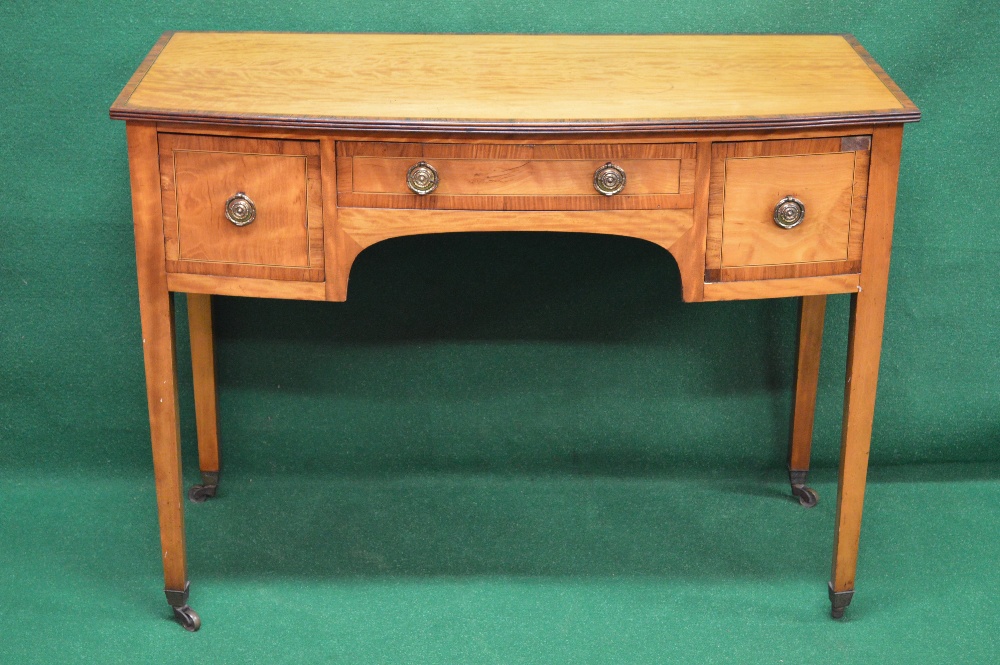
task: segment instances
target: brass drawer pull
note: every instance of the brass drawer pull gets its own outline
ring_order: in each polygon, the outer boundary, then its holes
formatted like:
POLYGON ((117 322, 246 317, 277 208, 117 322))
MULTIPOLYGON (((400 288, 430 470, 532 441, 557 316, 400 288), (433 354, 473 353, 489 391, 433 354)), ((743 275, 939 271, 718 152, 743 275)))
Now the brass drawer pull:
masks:
POLYGON ((804 221, 805 213, 805 205, 798 199, 791 196, 787 196, 778 202, 774 209, 773 220, 777 225, 785 229, 791 229, 799 225, 804 221))
POLYGON ((406 175, 407 185, 411 191, 418 195, 426 195, 431 193, 438 187, 439 181, 439 176, 437 171, 429 164, 423 161, 420 161, 409 168, 406 175))
POLYGON ((610 162, 604 165, 595 171, 593 184, 596 190, 600 193, 606 196, 611 196, 617 194, 625 187, 626 181, 626 174, 622 168, 610 162))
POLYGON ((225 215, 228 220, 235 225, 240 227, 248 225, 256 219, 256 210, 255 205, 251 199, 243 192, 238 192, 227 200, 225 210, 225 215))

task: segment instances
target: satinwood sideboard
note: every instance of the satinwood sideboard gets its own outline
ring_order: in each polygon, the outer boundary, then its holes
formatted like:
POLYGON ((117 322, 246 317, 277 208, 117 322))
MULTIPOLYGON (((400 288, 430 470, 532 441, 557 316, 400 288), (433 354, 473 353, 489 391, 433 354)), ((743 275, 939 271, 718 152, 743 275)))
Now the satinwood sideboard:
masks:
POLYGON ((352 263, 363 249, 385 239, 406 235, 467 231, 546 231, 612 234, 642 238, 667 250, 679 266, 684 302, 793 297, 801 300, 789 467, 792 491, 804 506, 816 504, 816 493, 806 487, 826 294, 851 293, 847 372, 830 596, 833 617, 841 617, 853 594, 882 336, 897 180, 904 123, 919 120, 919 111, 851 35, 446 35, 175 32, 163 34, 110 109, 112 118, 126 120, 133 206, 140 309, 166 596, 182 626, 196 631, 201 621, 190 608, 185 542, 172 293, 187 293, 201 481, 188 495, 196 502, 215 495, 220 473, 211 307, 212 294, 344 302, 352 263))

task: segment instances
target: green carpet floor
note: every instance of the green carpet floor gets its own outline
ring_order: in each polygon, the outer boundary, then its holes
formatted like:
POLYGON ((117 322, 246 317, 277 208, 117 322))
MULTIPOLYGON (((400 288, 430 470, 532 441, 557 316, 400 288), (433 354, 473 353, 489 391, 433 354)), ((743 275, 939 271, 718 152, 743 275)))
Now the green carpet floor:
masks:
POLYGON ((781 472, 649 475, 435 473, 370 475, 249 475, 231 469, 216 501, 187 507, 193 606, 204 620, 202 631, 189 635, 173 622, 162 594, 151 476, 0 475, 0 588, 0 662, 7 663, 665 663, 995 663, 1000 661, 998 534, 1000 530, 1000 467, 939 465, 873 469, 869 487, 857 595, 844 622, 829 619, 826 592, 835 495, 832 470, 815 473, 820 506, 807 511, 788 499, 781 472))

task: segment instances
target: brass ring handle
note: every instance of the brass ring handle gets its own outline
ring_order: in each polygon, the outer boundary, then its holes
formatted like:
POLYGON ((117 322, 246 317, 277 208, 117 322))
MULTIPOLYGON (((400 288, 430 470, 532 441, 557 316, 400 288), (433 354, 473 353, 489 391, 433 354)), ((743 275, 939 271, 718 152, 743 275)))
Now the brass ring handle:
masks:
POLYGON ((803 202, 793 196, 787 196, 779 201, 774 209, 773 220, 778 226, 787 229, 791 229, 801 224, 804 220, 806 211, 803 202))
POLYGON ((600 193, 606 196, 611 196, 617 194, 625 187, 626 181, 626 175, 624 170, 611 162, 607 163, 595 171, 593 182, 595 189, 600 193))
POLYGON ((243 192, 238 192, 227 200, 225 208, 225 215, 228 220, 235 225, 240 227, 248 225, 256 219, 256 210, 255 205, 251 199, 243 192))
POLYGON ((439 181, 439 176, 437 171, 429 164, 423 161, 420 161, 410 167, 407 172, 406 179, 408 188, 417 195, 426 195, 431 193, 438 187, 439 181))

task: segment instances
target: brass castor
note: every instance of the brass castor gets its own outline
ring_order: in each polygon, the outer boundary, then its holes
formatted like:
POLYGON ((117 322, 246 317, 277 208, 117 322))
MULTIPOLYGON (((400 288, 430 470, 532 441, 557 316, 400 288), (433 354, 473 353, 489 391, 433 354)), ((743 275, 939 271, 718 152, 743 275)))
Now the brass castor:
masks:
POLYGON ((217 485, 202 485, 200 484, 192 486, 188 493, 189 500, 196 503, 200 503, 204 502, 209 498, 215 497, 217 492, 217 485))
POLYGON ((792 486, 792 493, 803 507, 810 508, 815 507, 818 501, 818 494, 811 488, 804 486, 792 486))
POLYGON ((851 602, 854 594, 854 590, 849 590, 838 592, 833 591, 832 582, 828 586, 829 597, 831 604, 831 617, 834 619, 841 619, 844 615, 846 609, 851 602))
POLYGON ((172 607, 175 618, 186 631, 193 632, 198 631, 201 626, 201 619, 188 605, 184 605, 180 607, 172 607))
POLYGON ((205 502, 208 498, 212 498, 216 496, 219 482, 219 472, 202 472, 202 483, 197 485, 192 486, 188 493, 188 497, 192 502, 199 503, 205 502))
POLYGON ((803 507, 810 508, 815 506, 818 501, 818 495, 813 489, 806 486, 808 471, 804 470, 795 470, 789 469, 789 479, 791 487, 792 495, 797 498, 799 502, 803 507))

